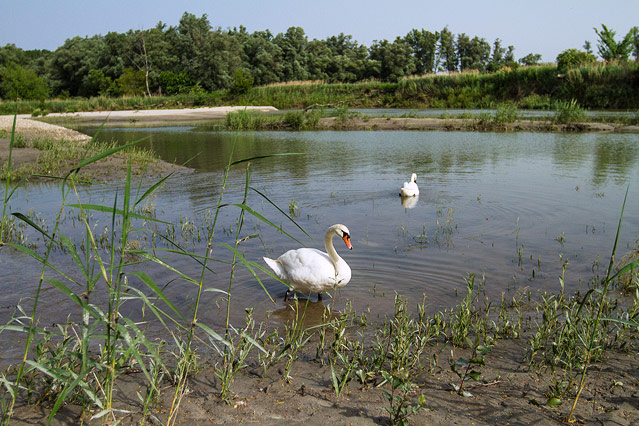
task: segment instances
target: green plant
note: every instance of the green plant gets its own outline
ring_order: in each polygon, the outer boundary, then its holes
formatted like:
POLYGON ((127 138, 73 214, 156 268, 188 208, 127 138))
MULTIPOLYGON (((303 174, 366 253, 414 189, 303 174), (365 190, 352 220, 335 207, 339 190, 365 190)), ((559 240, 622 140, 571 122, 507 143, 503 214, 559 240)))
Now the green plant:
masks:
POLYGON ((226 116, 226 125, 229 130, 260 130, 264 127, 265 120, 262 114, 243 109, 235 112, 229 112, 226 116))
POLYGON ((577 102, 574 98, 570 101, 557 101, 554 106, 555 112, 553 120, 555 123, 565 124, 578 122, 585 121, 586 117, 586 113, 577 102))
POLYGON ((466 338, 466 343, 472 350, 470 357, 466 358, 460 357, 455 362, 451 362, 451 369, 460 379, 460 384, 451 383, 451 385, 458 394, 467 397, 473 397, 471 393, 464 389, 464 384, 467 378, 476 381, 481 377, 481 372, 470 368, 484 366, 485 362, 484 356, 490 352, 491 348, 488 346, 480 344, 479 336, 476 336, 474 343, 470 338, 466 338))
MULTIPOLYGON (((581 336, 581 341, 583 344, 584 358, 585 358, 575 398, 569 414, 567 420, 572 421, 573 414, 585 385, 585 381, 588 369, 591 361, 601 347, 601 331, 600 327, 601 323, 606 318, 603 316, 605 306, 607 305, 606 300, 611 285, 617 277, 630 270, 639 267, 639 261, 633 261, 613 275, 613 268, 615 261, 615 255, 619 238, 629 187, 628 185, 621 209, 619 221, 606 275, 602 283, 603 287, 599 292, 599 299, 595 309, 591 315, 592 324, 588 331, 581 336)), ((593 288, 585 294, 579 309, 596 293, 593 288)))
POLYGON ((511 123, 515 122, 519 117, 519 112, 515 104, 509 103, 504 103, 499 105, 493 119, 494 124, 499 126, 503 126, 504 124, 511 123))
POLYGON ((381 372, 384 381, 390 384, 391 392, 383 391, 383 396, 389 403, 389 407, 384 409, 389 413, 391 425, 407 426, 409 418, 420 410, 426 408, 426 397, 422 394, 419 395, 417 404, 411 404, 411 399, 410 395, 417 386, 410 381, 410 373, 406 370, 402 370, 390 372, 383 370, 381 372))
POLYGON ((292 199, 289 203, 289 212, 292 217, 297 217, 299 213, 299 206, 296 200, 292 199))
POLYGON ((231 331, 235 336, 228 333, 224 342, 224 347, 220 348, 215 340, 211 341, 222 357, 222 363, 216 370, 215 374, 220 380, 220 398, 224 400, 228 399, 231 384, 236 374, 242 369, 247 367, 246 358, 254 347, 266 353, 264 349, 255 339, 254 332, 255 322, 253 318, 253 309, 246 309, 246 322, 243 330, 238 330, 230 326, 231 331))

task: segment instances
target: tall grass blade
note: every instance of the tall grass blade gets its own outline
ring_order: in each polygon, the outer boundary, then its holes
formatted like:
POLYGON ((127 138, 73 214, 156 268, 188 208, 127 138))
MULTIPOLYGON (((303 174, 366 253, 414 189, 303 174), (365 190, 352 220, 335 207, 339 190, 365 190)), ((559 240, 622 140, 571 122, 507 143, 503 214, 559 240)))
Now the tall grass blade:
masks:
POLYGON ((244 204, 233 204, 233 206, 237 207, 249 213, 280 232, 297 242, 301 245, 305 245, 299 241, 276 225, 275 225, 259 213, 255 211, 250 207, 244 204))
POLYGON ((30 219, 28 217, 21 213, 16 212, 12 212, 11 214, 21 220, 28 224, 39 232, 48 239, 51 240, 52 238, 47 232, 43 230, 36 224, 30 219))
POLYGON ((130 274, 137 277, 145 284, 163 301, 182 319, 186 319, 183 316, 157 285, 146 273, 139 271, 134 271, 130 274))
POLYGON ((258 190, 252 187, 248 188, 252 190, 258 194, 268 202, 287 218, 294 224, 306 235, 310 238, 313 239, 311 235, 310 235, 290 216, 284 211, 281 209, 274 203, 264 194, 258 190))

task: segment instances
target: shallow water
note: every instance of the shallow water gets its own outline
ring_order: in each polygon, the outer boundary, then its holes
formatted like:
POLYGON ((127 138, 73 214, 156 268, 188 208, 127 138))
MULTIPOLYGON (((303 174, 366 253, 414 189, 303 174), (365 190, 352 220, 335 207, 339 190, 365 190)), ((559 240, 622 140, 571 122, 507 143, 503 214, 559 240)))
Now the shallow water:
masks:
MULTIPOLYGON (((424 294, 430 311, 451 307, 465 290, 465 278, 470 272, 485 280, 486 294, 498 298, 504 291, 510 296, 523 289, 557 291, 563 263, 567 262, 565 278, 567 291, 575 291, 593 277, 593 265, 599 257, 601 276, 605 274, 626 187, 630 187, 618 253, 633 247, 639 234, 639 140, 637 135, 614 134, 494 133, 458 132, 261 132, 249 133, 211 132, 188 128, 103 129, 100 138, 123 142, 147 137, 144 143, 167 161, 186 162, 198 172, 170 179, 147 203, 160 219, 179 224, 181 220, 201 221, 208 209, 214 209, 220 193, 224 167, 233 151, 233 160, 284 153, 302 154, 258 159, 250 162, 250 184, 287 212, 293 200, 298 207, 297 221, 314 239, 308 238, 287 219, 251 190, 247 204, 306 245, 321 248, 326 227, 341 222, 350 228, 354 249, 350 252, 335 238, 337 250, 354 270, 351 281, 334 300, 326 296, 322 304, 343 308, 349 301, 357 312, 368 312, 372 320, 392 311, 394 291, 409 298, 413 306, 424 294), (398 195, 401 184, 416 172, 421 196, 407 209, 398 195)), ((291 313, 283 301, 284 287, 262 272, 257 273, 277 303, 271 302, 256 279, 244 268, 238 267, 232 282, 233 320, 241 321, 246 307, 255 307, 259 319, 269 312, 281 320, 291 313)), ((2 321, 8 316, 18 299, 31 297, 41 268, 27 256, 3 250, 0 256, 2 321)), ((241 236, 259 232, 260 237, 247 240, 241 246, 247 259, 261 263, 262 256, 274 257, 300 244, 252 217, 247 217, 241 236)), ((40 184, 21 189, 12 202, 12 211, 37 210, 50 224, 59 205, 60 191, 56 184, 40 184)), ((191 309, 196 292, 193 285, 175 279, 159 266, 137 266, 149 273, 183 311, 191 309)), ((72 306, 59 291, 46 286, 40 311, 44 319, 55 318, 72 306)), ((241 203, 247 170, 245 162, 232 168, 224 203, 241 203)), ((220 216, 216 238, 232 245, 239 209, 225 206, 220 216)), ((206 292, 200 320, 219 325, 225 313, 219 293, 206 292)), ((111 205, 119 185, 97 186, 80 195, 83 202, 111 205)), ((208 288, 228 289, 230 267, 215 263, 206 278, 208 288)), ((190 259, 170 256, 171 265, 194 277, 199 277, 200 267, 190 259)), ((56 252, 52 260, 72 271, 71 259, 56 252)), ((202 255, 204 245, 185 238, 184 246, 202 255)), ((79 226, 69 219, 65 228, 79 239, 79 226)), ((226 249, 217 246, 212 257, 230 260, 226 249)), ((96 215, 98 233, 111 223, 107 218, 96 215)), ((152 243, 140 238, 143 247, 152 243)))

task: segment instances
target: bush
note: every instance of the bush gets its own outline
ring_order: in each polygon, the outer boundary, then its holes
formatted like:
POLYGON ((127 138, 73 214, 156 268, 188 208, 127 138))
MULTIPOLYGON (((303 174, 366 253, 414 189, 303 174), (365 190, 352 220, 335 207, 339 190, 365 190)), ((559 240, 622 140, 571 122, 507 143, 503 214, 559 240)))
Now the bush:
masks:
POLYGON ((43 99, 49 97, 49 88, 46 81, 40 77, 33 71, 24 68, 18 65, 11 64, 0 69, 0 95, 6 99, 43 99))
POLYGON ((498 106, 497 110, 493 119, 493 122, 498 125, 515 122, 519 117, 519 112, 517 108, 514 104, 509 103, 505 103, 498 106))
POLYGON ((568 123, 572 123, 585 121, 586 117, 586 112, 574 99, 570 101, 559 101, 555 103, 555 111, 554 122, 563 124, 568 123))
POLYGON ((260 114, 243 109, 236 112, 229 112, 226 116, 226 125, 229 130, 261 130, 264 124, 264 117, 260 114))
POLYGON ((559 54, 557 57, 557 63, 558 71, 564 73, 569 69, 589 64, 594 63, 596 60, 595 56, 589 53, 575 49, 567 49, 559 54))
POLYGON ((237 69, 233 74, 233 81, 229 92, 233 95, 240 95, 245 93, 253 87, 254 80, 252 76, 248 72, 243 69, 237 69))

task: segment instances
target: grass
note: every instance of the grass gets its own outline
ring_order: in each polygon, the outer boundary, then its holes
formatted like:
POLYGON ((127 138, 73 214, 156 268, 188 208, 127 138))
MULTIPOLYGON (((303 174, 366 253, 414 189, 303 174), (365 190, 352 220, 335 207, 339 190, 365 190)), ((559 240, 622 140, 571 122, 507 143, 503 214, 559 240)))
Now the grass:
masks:
MULTIPOLYGON (((17 169, 9 162, 5 163, 0 170, 0 181, 14 181, 26 178, 34 179, 46 177, 52 178, 67 173, 73 164, 78 163, 85 155, 94 155, 115 150, 118 145, 115 141, 110 142, 93 142, 87 146, 85 142, 70 140, 47 138, 36 138, 27 140, 19 135, 15 135, 13 143, 10 149, 12 153, 21 148, 32 148, 40 151, 34 163, 24 164, 17 169)), ((101 161, 106 161, 110 158, 118 158, 123 162, 130 161, 134 172, 138 174, 155 161, 157 161, 157 157, 150 150, 137 147, 132 145, 109 156, 101 158, 101 161)), ((85 166, 80 169, 80 176, 85 179, 100 178, 99 173, 85 166)))

